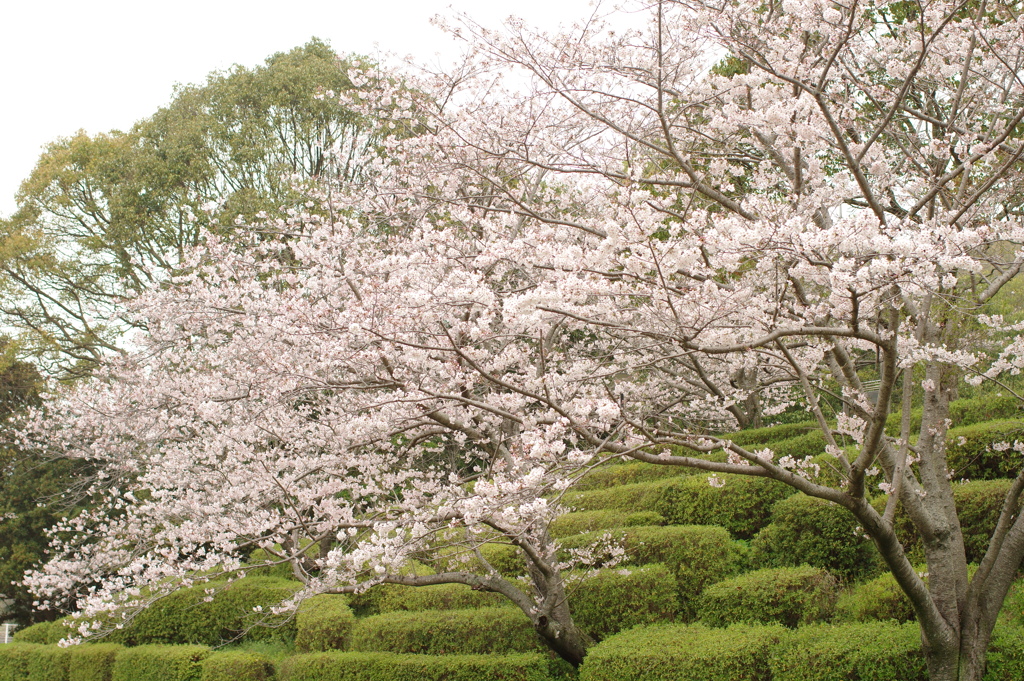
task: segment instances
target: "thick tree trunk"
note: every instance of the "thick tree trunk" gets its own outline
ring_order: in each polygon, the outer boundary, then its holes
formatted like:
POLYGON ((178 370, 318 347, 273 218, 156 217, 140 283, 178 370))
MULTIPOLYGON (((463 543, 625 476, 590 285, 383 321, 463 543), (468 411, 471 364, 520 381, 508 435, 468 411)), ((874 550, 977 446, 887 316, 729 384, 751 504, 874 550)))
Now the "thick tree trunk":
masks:
POLYGON ((560 622, 541 614, 534 622, 535 629, 553 651, 577 669, 583 661, 590 639, 578 629, 571 619, 567 622, 560 622))

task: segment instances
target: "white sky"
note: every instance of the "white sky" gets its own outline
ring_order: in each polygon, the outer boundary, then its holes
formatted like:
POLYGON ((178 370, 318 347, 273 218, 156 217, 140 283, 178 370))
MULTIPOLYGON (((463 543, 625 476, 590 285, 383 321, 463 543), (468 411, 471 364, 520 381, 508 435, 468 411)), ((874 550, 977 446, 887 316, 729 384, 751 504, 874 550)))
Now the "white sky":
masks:
POLYGON ((314 36, 327 40, 338 53, 411 55, 419 62, 443 63, 459 52, 456 43, 429 23, 430 17, 464 11, 484 26, 497 27, 510 13, 546 30, 582 20, 592 12, 589 0, 392 0, 375 4, 353 0, 179 0, 175 2, 150 2, 146 0, 4 0, 0 5, 0 175, 0 216, 10 215, 15 208, 14 195, 48 142, 83 129, 90 133, 129 128, 132 123, 151 114, 170 100, 174 84, 202 82, 210 71, 225 69, 236 63, 254 67, 271 54, 301 45, 314 36))

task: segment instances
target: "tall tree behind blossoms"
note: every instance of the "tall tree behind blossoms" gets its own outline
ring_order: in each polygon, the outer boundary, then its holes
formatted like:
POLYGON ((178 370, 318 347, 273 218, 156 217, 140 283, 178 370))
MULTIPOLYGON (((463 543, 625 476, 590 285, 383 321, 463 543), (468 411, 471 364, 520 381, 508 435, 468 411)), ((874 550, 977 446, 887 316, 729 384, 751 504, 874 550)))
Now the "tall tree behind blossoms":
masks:
POLYGON ((184 252, 196 244, 202 227, 230 232, 238 215, 250 219, 262 211, 297 210, 305 200, 298 186, 315 178, 350 179, 360 174, 366 151, 377 142, 365 133, 358 116, 338 105, 333 93, 354 88, 347 72, 366 72, 372 66, 356 57, 341 58, 325 43, 315 38, 305 45, 267 58, 265 65, 211 74, 205 84, 178 87, 170 104, 125 132, 116 131, 90 136, 83 132, 51 143, 18 193, 18 212, 0 223, 0 317, 7 328, 19 330, 17 341, 49 373, 86 374, 104 353, 118 350, 120 337, 134 323, 125 315, 124 300, 170 275, 179 266, 184 252))
MULTIPOLYGON (((932 679, 980 680, 992 627, 1024 554, 1024 522, 1018 514, 1024 471, 1013 480, 986 555, 970 580, 946 452, 950 401, 966 383, 1001 383, 1024 366, 1023 326, 990 308, 1020 277, 1024 26, 1019 3, 812 2, 658 2, 644 29, 623 31, 595 20, 566 35, 535 35, 514 22, 501 34, 465 22, 453 30, 473 48, 466 69, 419 87, 436 107, 423 135, 386 141, 387 153, 367 181, 330 188, 331 222, 302 216, 276 227, 286 237, 241 255, 212 239, 192 276, 139 302, 151 325, 146 349, 53 407, 58 429, 35 433, 69 454, 90 457, 124 483, 109 502, 124 515, 98 525, 103 550, 80 551, 70 542, 33 582, 44 597, 91 581, 100 565, 123 568, 105 593, 231 564, 237 546, 326 539, 305 574, 311 593, 396 579, 404 561, 452 543, 472 551, 498 533, 541 556, 545 523, 557 512, 557 491, 612 455, 706 470, 717 487, 722 473, 769 477, 848 509, 868 534, 915 608, 932 679), (815 415, 834 461, 829 477, 814 462, 746 449, 714 435, 794 407, 815 415), (908 560, 892 526, 901 508, 922 538, 929 574, 927 585, 908 560), (892 408, 902 408, 901 433, 890 437, 883 427, 892 408), (879 491, 888 499, 879 511, 868 500, 879 491), (134 485, 152 492, 145 500, 130 494, 134 485), (921 404, 920 426, 909 416, 921 404)), ((1020 445, 993 443, 1020 470, 1020 445)))

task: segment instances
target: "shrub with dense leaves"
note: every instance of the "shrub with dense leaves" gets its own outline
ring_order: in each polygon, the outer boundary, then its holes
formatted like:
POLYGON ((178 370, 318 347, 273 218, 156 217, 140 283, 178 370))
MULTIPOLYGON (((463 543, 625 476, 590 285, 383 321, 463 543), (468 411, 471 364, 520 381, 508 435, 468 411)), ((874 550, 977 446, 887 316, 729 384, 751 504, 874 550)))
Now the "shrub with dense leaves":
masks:
POLYGON ((821 429, 816 421, 800 421, 800 422, 777 425, 744 430, 729 434, 724 436, 739 445, 748 448, 769 445, 774 447, 775 443, 807 435, 821 429))
POLYGON ((142 645, 137 647, 124 649, 116 656, 112 671, 112 681, 201 681, 203 661, 209 656, 210 650, 204 646, 182 645, 142 645))
POLYGON ((67 649, 69 656, 69 674, 68 681, 111 681, 114 663, 118 654, 124 649, 121 645, 113 643, 94 643, 74 646, 67 649))
POLYGON ((1015 477, 1021 468, 1023 455, 1011 448, 1014 443, 1020 441, 1024 442, 1024 422, 1018 419, 979 423, 964 427, 950 429, 947 433, 947 463, 951 476, 957 479, 978 480, 990 480, 1015 477), (1008 449, 1000 442, 1011 446, 1008 449))
POLYGON ((764 681, 770 678, 767 658, 770 652, 788 633, 780 626, 734 626, 723 629, 710 629, 702 625, 665 624, 639 627, 612 636, 590 649, 580 671, 580 681, 764 681))
POLYGON ((572 486, 574 490, 593 490, 610 488, 624 485, 661 480, 695 473, 695 469, 689 469, 681 467, 658 466, 640 462, 623 463, 617 462, 592 470, 572 486))
POLYGON ((688 621, 694 616, 696 600, 705 586, 719 581, 737 573, 745 566, 746 552, 743 545, 733 540, 724 528, 716 526, 657 526, 623 528, 607 532, 595 532, 561 539, 564 550, 589 546, 607 536, 612 542, 621 545, 625 551, 624 565, 664 564, 675 577, 681 618, 688 621))
POLYGON ((454 610, 505 605, 509 602, 499 593, 476 590, 465 584, 440 584, 417 587, 393 584, 382 585, 381 593, 377 601, 378 613, 401 611, 446 610, 454 610))
POLYGON ((325 594, 308 599, 301 604, 296 615, 296 627, 295 648, 301 652, 310 652, 332 650, 343 650, 347 647, 355 621, 355 617, 344 596, 325 594))
POLYGON ((30 659, 34 650, 43 646, 32 643, 13 643, 5 645, 0 645, 0 681, 25 681, 28 676, 30 659))
MULTIPOLYGON (((628 513, 648 511, 657 511, 666 487, 695 476, 674 476, 605 488, 580 491, 570 490, 563 495, 562 504, 580 511, 606 510, 616 510, 628 513)), ((707 484, 705 475, 696 477, 707 484)))
POLYGON ((61 639, 77 634, 74 630, 68 626, 69 619, 65 618, 56 621, 40 622, 16 631, 14 635, 14 640, 19 642, 45 644, 57 644, 61 639))
POLYGON ((615 569, 598 571, 587 575, 579 582, 570 582, 570 604, 574 622, 595 640, 602 640, 612 634, 640 625, 675 621, 679 611, 676 580, 672 572, 661 563, 624 570, 615 569))
POLYGON ((793 493, 792 488, 769 478, 732 475, 718 476, 725 484, 720 487, 712 487, 706 475, 685 477, 670 481, 664 488, 654 509, 666 518, 669 524, 696 525, 718 525, 724 527, 736 538, 750 539, 763 527, 768 524, 773 504, 793 493))
POLYGON ((35 648, 29 652, 27 681, 68 681, 70 660, 67 649, 52 645, 42 645, 35 648))
POLYGON ((997 625, 994 631, 993 636, 986 659, 986 673, 983 681, 1018 681, 1024 678, 1024 629, 1017 625, 1003 626, 997 625))
POLYGON ((708 625, 718 627, 736 623, 779 623, 791 628, 810 623, 829 619, 833 614, 839 590, 837 580, 825 570, 805 566, 792 568, 771 568, 754 571, 711 585, 704 590, 698 608, 698 618, 708 625))
POLYGON ((437 656, 385 653, 331 652, 299 655, 286 659, 279 664, 278 677, 280 681, 542 681, 550 681, 548 657, 538 654, 488 655, 453 655, 437 656))
POLYGON ((887 572, 875 578, 857 586, 848 592, 841 595, 836 604, 835 620, 841 622, 892 621, 900 623, 914 621, 916 617, 909 599, 898 585, 892 574, 887 572))
POLYGON ((271 660, 259 654, 245 651, 224 651, 213 653, 202 661, 202 672, 201 681, 272 681, 276 676, 275 668, 271 660))
POLYGON ((360 619, 352 629, 350 650, 358 652, 384 652, 444 655, 481 654, 542 651, 547 649, 534 630, 528 618, 518 609, 507 607, 495 607, 450 611, 393 612, 360 619))
POLYGON ((844 508, 832 502, 802 494, 797 494, 776 503, 773 508, 770 523, 760 531, 751 543, 751 562, 758 567, 792 567, 804 564, 824 569, 843 580, 857 580, 877 573, 881 568, 877 552, 872 542, 864 537, 854 516, 844 508))
POLYGON ((249 577, 230 583, 210 583, 175 592, 159 600, 135 617, 130 626, 111 634, 110 640, 128 645, 159 644, 189 644, 215 646, 231 640, 293 640, 295 635, 294 618, 269 616, 270 608, 293 595, 302 585, 296 582, 267 577, 249 577), (207 589, 215 589, 211 600, 207 589))
POLYGON ((921 648, 920 632, 916 625, 885 622, 843 625, 814 625, 800 628, 784 639, 782 644, 771 650, 769 661, 773 681, 924 681, 928 678, 925 661, 921 648))
MULTIPOLYGON (((1024 405, 1015 396, 998 394, 987 394, 977 397, 952 401, 949 405, 949 419, 954 429, 990 421, 1007 420, 1024 416, 1024 405)), ((895 437, 900 434, 902 415, 902 411, 895 411, 888 416, 886 423, 886 433, 895 437)), ((911 433, 920 429, 922 410, 918 408, 911 411, 911 433)))

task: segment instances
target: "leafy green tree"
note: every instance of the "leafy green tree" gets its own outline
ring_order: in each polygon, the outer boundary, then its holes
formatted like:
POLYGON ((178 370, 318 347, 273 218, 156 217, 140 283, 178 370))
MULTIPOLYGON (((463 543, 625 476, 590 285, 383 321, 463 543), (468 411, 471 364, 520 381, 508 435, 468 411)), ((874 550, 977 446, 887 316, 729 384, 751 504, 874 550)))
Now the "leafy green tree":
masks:
POLYGON ((341 94, 355 89, 350 73, 372 82, 374 65, 356 58, 341 59, 325 42, 314 39, 303 46, 269 57, 263 65, 210 74, 205 84, 178 87, 170 104, 125 132, 115 131, 91 136, 83 132, 50 144, 19 192, 17 213, 0 223, 0 322, 20 331, 18 341, 47 373, 84 374, 106 352, 116 351, 123 335, 135 323, 125 311, 124 301, 148 285, 164 280, 181 265, 186 249, 196 243, 203 227, 229 233, 239 216, 248 221, 258 214, 305 207, 304 182, 331 177, 350 180, 362 174, 367 149, 377 143, 356 114, 338 103, 341 94))

